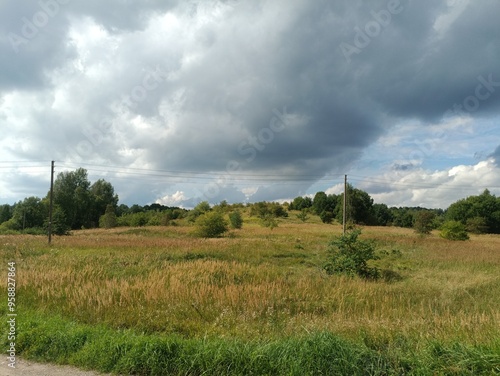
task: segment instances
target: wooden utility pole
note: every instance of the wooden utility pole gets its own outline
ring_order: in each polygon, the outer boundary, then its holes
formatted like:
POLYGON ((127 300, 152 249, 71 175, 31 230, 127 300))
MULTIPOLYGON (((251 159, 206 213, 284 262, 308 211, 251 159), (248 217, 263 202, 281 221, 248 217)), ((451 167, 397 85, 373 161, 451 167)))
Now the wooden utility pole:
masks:
POLYGON ((52 161, 51 164, 51 174, 50 193, 49 212, 48 233, 48 242, 49 246, 51 244, 52 232, 52 224, 53 204, 53 193, 54 173, 54 161, 52 161))
POLYGON ((347 214, 346 216, 347 208, 347 175, 345 175, 344 182, 344 189, 343 208, 343 235, 345 235, 346 231, 346 224, 347 214))

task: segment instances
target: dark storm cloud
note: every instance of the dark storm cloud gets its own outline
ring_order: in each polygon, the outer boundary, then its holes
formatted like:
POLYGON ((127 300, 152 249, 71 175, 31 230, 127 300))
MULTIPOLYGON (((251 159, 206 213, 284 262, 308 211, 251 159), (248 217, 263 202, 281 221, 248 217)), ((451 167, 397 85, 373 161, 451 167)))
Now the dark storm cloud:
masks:
MULTIPOLYGON (((351 76, 352 81, 359 85, 361 92, 379 102, 382 110, 401 117, 414 117, 425 120, 437 120, 455 105, 462 105, 465 99, 474 94, 480 76, 486 77, 492 73, 496 82, 500 82, 500 70, 497 62, 500 55, 500 45, 496 42, 500 31, 500 25, 496 16, 500 11, 500 2, 493 0, 487 0, 480 3, 470 2, 466 8, 451 25, 441 26, 441 30, 434 27, 438 16, 447 9, 443 2, 426 1, 412 2, 400 2, 405 9, 401 14, 393 17, 393 29, 377 38, 358 58, 353 58, 351 76), (356 70, 363 72, 356 80, 354 76, 356 70)), ((498 110, 500 102, 491 100, 482 102, 474 112, 482 114, 498 110)))
POLYGON ((73 51, 65 45, 65 41, 68 22, 64 10, 65 6, 55 2, 55 6, 48 11, 37 2, 25 2, 3 1, 0 5, 0 92, 7 90, 26 90, 42 87, 49 84, 45 73, 53 69, 57 69, 64 65, 67 59, 71 58, 73 51))
MULTIPOLYGON (((0 90, 3 96, 24 90, 30 93, 25 106, 0 105, 0 127, 23 120, 30 148, 11 147, 11 154, 33 159, 38 155, 72 161, 100 160, 119 165, 135 165, 168 170, 210 172, 216 177, 234 172, 228 166, 236 166, 239 174, 273 174, 297 181, 289 185, 256 184, 255 199, 288 198, 305 190, 324 175, 345 173, 351 163, 362 155, 364 149, 402 120, 419 120, 423 123, 437 122, 458 104, 470 116, 485 117, 498 113, 500 85, 500 47, 498 43, 500 4, 497 0, 443 2, 428 0, 326 1, 159 1, 77 1, 47 0, 29 3, 4 2, 0 7, 0 90), (32 38, 22 36, 25 19, 32 23, 42 4, 58 4, 32 38), (12 32, 29 40, 13 48, 12 32), (161 73, 151 76, 158 68, 161 73)), ((242 198, 241 187, 221 183, 215 199, 242 198)))

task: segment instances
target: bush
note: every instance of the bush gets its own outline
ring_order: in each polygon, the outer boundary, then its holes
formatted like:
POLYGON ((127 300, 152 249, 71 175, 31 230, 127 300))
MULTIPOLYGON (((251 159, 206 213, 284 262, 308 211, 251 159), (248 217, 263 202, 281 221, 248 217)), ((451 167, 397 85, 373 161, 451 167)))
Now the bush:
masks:
POLYGON ((322 211, 320 214, 320 219, 321 219, 323 223, 330 224, 333 222, 334 217, 335 217, 333 212, 327 211, 322 211))
POLYGON ((113 228, 117 226, 117 217, 113 205, 108 205, 106 209, 106 210, 105 214, 100 217, 99 222, 99 227, 108 229, 113 228))
POLYGON ((308 214, 307 213, 307 209, 302 209, 302 210, 298 215, 297 213, 297 218, 301 220, 302 222, 306 222, 309 218, 308 214))
POLYGON ((460 241, 464 241, 469 239, 465 226, 461 222, 455 221, 447 221, 442 225, 440 235, 442 237, 449 240, 460 241))
POLYGON ((329 245, 328 251, 331 257, 330 262, 325 265, 325 269, 328 274, 343 274, 351 276, 358 276, 367 279, 376 279, 380 276, 377 268, 368 266, 368 261, 379 259, 375 254, 375 247, 371 242, 359 240, 358 237, 362 232, 359 230, 354 230, 334 239, 329 245))
POLYGON ((233 229, 241 229, 243 224, 243 219, 241 214, 239 210, 237 210, 229 214, 229 216, 230 224, 233 229))
POLYGON ((414 227, 416 233, 423 235, 426 235, 430 234, 434 227, 433 224, 436 215, 432 212, 427 210, 423 210, 416 213, 413 227, 414 227))
POLYGON ((199 237, 208 238, 214 238, 219 237, 223 234, 228 231, 228 225, 226 221, 223 216, 223 214, 217 211, 211 211, 199 216, 195 223, 197 228, 195 232, 199 237))
POLYGON ((276 219, 276 218, 269 214, 270 215, 267 215, 262 218, 261 219, 261 223, 263 227, 267 227, 271 229, 272 230, 277 227, 278 227, 278 223, 276 219))

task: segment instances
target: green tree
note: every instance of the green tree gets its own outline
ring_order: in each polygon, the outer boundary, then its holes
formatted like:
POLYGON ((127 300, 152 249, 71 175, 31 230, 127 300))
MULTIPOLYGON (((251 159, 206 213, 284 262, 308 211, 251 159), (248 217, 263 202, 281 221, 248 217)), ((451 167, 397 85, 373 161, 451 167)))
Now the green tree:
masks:
POLYGON ((392 207, 390 210, 392 215, 393 221, 393 225, 399 227, 408 228, 412 228, 414 223, 414 219, 413 212, 410 208, 402 207, 398 208, 392 207))
POLYGON ((99 223, 100 217, 106 213, 110 204, 113 208, 113 214, 117 207, 119 199, 115 193, 112 184, 102 179, 98 179, 90 188, 90 193, 92 205, 91 210, 92 211, 90 220, 94 224, 99 223))
POLYGON ((198 219, 197 218, 206 213, 210 211, 211 209, 210 205, 208 201, 203 201, 199 203, 188 213, 188 214, 187 218, 189 222, 194 222, 198 219))
POLYGON ((39 197, 28 197, 15 205, 13 215, 11 220, 12 226, 15 230, 19 230, 31 228, 44 228, 44 223, 48 215, 48 209, 39 197))
POLYGON ((228 231, 228 225, 221 212, 217 211, 210 211, 212 212, 207 212, 198 217, 195 223, 196 227, 195 233, 200 237, 207 238, 214 238, 222 236, 226 232, 228 231))
POLYGON ((91 199, 89 190, 90 188, 90 183, 85 169, 80 168, 75 171, 65 172, 59 173, 54 184, 54 204, 59 206, 64 213, 67 221, 67 225, 72 229, 78 229, 83 226, 90 227, 91 199))
POLYGON ((334 195, 328 195, 324 192, 317 192, 313 199, 312 209, 315 214, 320 215, 324 212, 334 213, 336 209, 338 202, 338 196, 334 195))
POLYGON ((292 202, 289 207, 289 210, 299 210, 306 209, 312 207, 313 202, 311 198, 306 196, 307 197, 302 197, 300 196, 295 198, 292 202))
MULTIPOLYGON (((361 224, 370 225, 374 224, 373 200, 367 192, 354 188, 349 183, 347 191, 347 221, 357 224, 361 224)), ((336 213, 337 211, 337 220, 342 224, 343 218, 343 198, 344 194, 341 194, 337 204, 336 213)))
POLYGON ((373 204, 373 213, 375 221, 375 224, 379 226, 386 226, 392 223, 393 219, 392 213, 386 204, 373 204))
POLYGON ((488 227, 486 219, 483 217, 475 217, 471 218, 468 218, 466 222, 466 230, 474 234, 483 234, 488 232, 488 227))
POLYGON ((317 192, 314 197, 313 200, 312 208, 315 214, 319 215, 324 211, 329 209, 328 206, 329 201, 328 198, 327 194, 324 192, 317 192))
POLYGON ((429 210, 423 210, 416 213, 415 217, 414 226, 415 232, 422 235, 426 235, 430 234, 434 227, 433 224, 435 217, 435 213, 429 210))
POLYGON ((13 214, 13 208, 9 205, 5 204, 5 205, 0 206, 0 224, 5 222, 11 219, 13 214))
MULTIPOLYGON (((52 220, 52 232, 53 234, 62 236, 63 235, 68 235, 70 229, 68 225, 67 224, 67 220, 64 212, 60 207, 56 205, 53 209, 52 220)), ((48 227, 48 218, 47 220, 46 227, 48 227)))
POLYGON ((500 198, 497 198, 486 189, 481 195, 475 196, 470 196, 465 199, 460 200, 452 204, 446 211, 446 219, 460 222, 465 225, 470 220, 477 217, 484 218, 487 229, 486 231, 490 233, 500 233, 500 198))

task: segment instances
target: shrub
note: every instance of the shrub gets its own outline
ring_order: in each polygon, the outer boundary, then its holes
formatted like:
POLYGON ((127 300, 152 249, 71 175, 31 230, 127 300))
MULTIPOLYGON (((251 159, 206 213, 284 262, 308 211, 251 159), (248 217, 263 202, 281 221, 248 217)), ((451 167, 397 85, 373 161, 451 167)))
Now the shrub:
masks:
POLYGON ((432 212, 427 210, 423 210, 416 213, 413 227, 414 227, 416 233, 423 235, 426 235, 430 234, 434 227, 433 224, 436 215, 432 212))
POLYGON ((308 214, 307 213, 307 209, 302 209, 302 210, 298 215, 297 213, 297 218, 301 220, 302 222, 306 222, 309 218, 308 214))
POLYGON ((469 239, 465 226, 461 222, 455 221, 447 221, 442 225, 440 235, 442 237, 449 240, 459 241, 464 241, 469 239))
POLYGON ((325 269, 328 274, 343 274, 351 276, 357 276, 368 279, 375 279, 379 277, 379 272, 377 268, 368 266, 368 261, 378 259, 375 253, 375 247, 371 242, 359 240, 358 237, 362 232, 359 230, 354 230, 334 239, 329 245, 330 262, 325 265, 325 269))
POLYGON ((117 226, 117 219, 113 205, 107 205, 106 211, 105 214, 100 217, 99 222, 99 227, 109 229, 117 226))
POLYGON ((229 214, 229 216, 230 224, 233 229, 241 229, 243 224, 243 219, 241 214, 239 210, 237 210, 229 214))
POLYGON ((322 211, 320 214, 320 219, 321 219, 323 223, 330 224, 333 222, 334 217, 335 217, 333 212, 327 211, 322 211))
POLYGON ((195 232, 199 237, 210 238, 220 237, 223 234, 228 231, 228 225, 226 221, 223 216, 223 214, 217 211, 211 211, 199 216, 195 223, 196 227, 197 227, 195 232))
POLYGON ((269 214, 261 218, 261 223, 263 227, 267 227, 271 229, 272 230, 277 227, 278 227, 278 223, 276 219, 276 218, 269 214))

